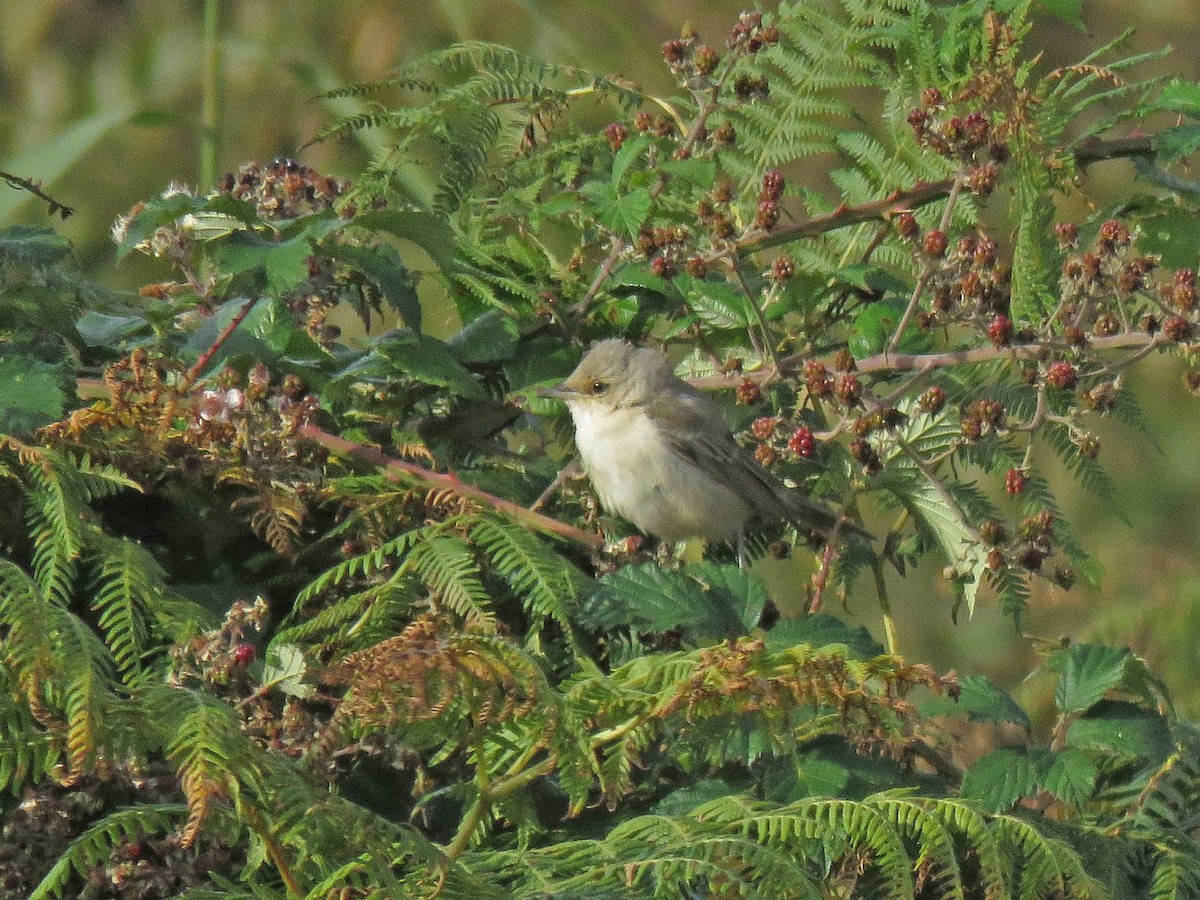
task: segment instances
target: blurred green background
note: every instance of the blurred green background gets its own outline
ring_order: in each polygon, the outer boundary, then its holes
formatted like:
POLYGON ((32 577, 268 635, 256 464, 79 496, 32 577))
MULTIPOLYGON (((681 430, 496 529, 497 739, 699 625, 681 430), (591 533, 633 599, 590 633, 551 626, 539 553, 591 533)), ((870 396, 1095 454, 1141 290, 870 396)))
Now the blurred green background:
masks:
MULTIPOLYGON (((80 266, 115 287, 132 287, 155 276, 151 263, 129 260, 117 268, 108 232, 114 218, 138 200, 155 196, 171 181, 197 182, 201 127, 204 7, 201 0, 3 0, 0 4, 0 167, 15 175, 43 179, 52 194, 79 212, 60 227, 75 243, 80 266)), ((471 38, 501 42, 553 61, 626 76, 653 90, 670 91, 672 84, 658 49, 687 22, 714 43, 720 43, 744 4, 727 0, 433 0, 419 3, 400 0, 223 0, 219 5, 224 88, 218 171, 234 170, 241 162, 297 155, 297 148, 349 103, 313 99, 323 89, 375 78, 429 50, 471 38)), ((1067 487, 1063 497, 1085 547, 1095 553, 1105 574, 1098 589, 1082 583, 1068 594, 1039 585, 1023 628, 1029 636, 1098 639, 1131 646, 1147 656, 1190 716, 1200 716, 1200 438, 1200 401, 1186 393, 1178 360, 1151 359, 1135 374, 1136 388, 1151 427, 1145 435, 1110 421, 1101 423, 1102 455, 1117 483, 1116 497, 1096 498, 1067 487)), ((951 624, 947 594, 930 570, 921 577, 891 584, 903 650, 940 668, 985 672, 1010 689, 1036 660, 1032 645, 992 603, 982 603, 972 621, 951 624)), ((1200 78, 1200 5, 1192 0, 1082 0, 1087 33, 1042 17, 1031 41, 1045 52, 1045 68, 1069 63, 1133 25, 1135 50, 1174 45, 1177 53, 1154 65, 1154 73, 1200 78)), ((350 178, 370 155, 372 134, 359 141, 307 148, 298 158, 330 174, 350 178)), ((1132 167, 1126 162, 1095 165, 1086 175, 1088 195, 1101 206, 1131 189, 1132 167)), ((0 185, 0 223, 46 221, 44 206, 0 185)), ((849 609, 850 616, 879 632, 877 611, 866 592, 849 609)), ((1061 198, 1064 217, 1083 217, 1090 211, 1078 197, 1061 198)), ((770 572, 778 590, 788 591, 787 575, 770 572)))

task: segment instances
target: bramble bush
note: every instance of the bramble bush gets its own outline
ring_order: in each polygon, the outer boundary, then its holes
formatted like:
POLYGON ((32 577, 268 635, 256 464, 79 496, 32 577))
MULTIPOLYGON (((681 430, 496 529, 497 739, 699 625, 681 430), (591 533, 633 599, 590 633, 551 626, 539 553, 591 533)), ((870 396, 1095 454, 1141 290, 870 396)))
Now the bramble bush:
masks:
MULTIPOLYGON (((1199 317, 1190 222, 1200 193, 1184 165, 1200 142, 1200 85, 1142 78, 1122 39, 1054 71, 1026 49, 1031 4, 1017 0, 799 0, 741 16, 724 37, 684 33, 661 48, 679 89, 669 96, 483 43, 457 45, 336 95, 372 101, 313 137, 321 142, 376 128, 387 147, 348 183, 290 160, 244 165, 210 190, 171 186, 115 223, 118 256, 151 255, 162 277, 129 298, 78 275, 67 242, 50 226, 0 229, 0 532, 0 788, 0 889, 6 897, 1184 897, 1200 897, 1200 741, 1144 662, 1127 649, 1067 642, 1043 649, 1057 717, 1045 734, 1000 685, 904 659, 890 599, 921 559, 938 559, 950 599, 943 624, 997 601, 1018 626, 1037 578, 1064 590, 1095 570, 1059 508, 1049 470, 1108 492, 1095 420, 1141 422, 1125 373, 1155 352, 1192 360, 1199 317), (615 336, 668 348, 680 375, 726 399, 731 425, 764 466, 876 534, 874 548, 830 546, 781 526, 750 541, 756 556, 794 557, 807 608, 782 617, 760 578, 720 546, 682 562, 599 510, 585 481, 568 477, 570 429, 563 408, 535 393, 566 375, 592 341, 615 336), (857 583, 877 592, 886 646, 827 612, 857 583), (1133 160, 1141 180, 1113 206, 1089 197, 1088 167, 1119 157, 1133 160), (955 739, 963 720, 1004 725, 1018 739, 969 758, 955 739), (438 301, 452 306, 461 328, 443 340, 424 327, 438 301), (1077 224, 1056 218, 1055 195, 1082 196, 1094 211, 1077 224), (366 336, 343 339, 349 310, 366 336)), ((14 172, 8 181, 70 211, 14 172)))

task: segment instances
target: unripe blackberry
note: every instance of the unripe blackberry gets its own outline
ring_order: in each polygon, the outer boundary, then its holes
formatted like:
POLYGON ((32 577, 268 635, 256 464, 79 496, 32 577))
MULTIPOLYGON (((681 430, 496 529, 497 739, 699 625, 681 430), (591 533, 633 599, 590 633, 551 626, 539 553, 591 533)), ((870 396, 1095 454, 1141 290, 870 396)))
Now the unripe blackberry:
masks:
POLYGON ((943 106, 944 101, 943 95, 939 89, 935 87, 930 87, 923 90, 921 96, 922 105, 927 109, 943 106))
POLYGON ((998 314, 990 321, 987 332, 990 339, 997 347, 1006 346, 1011 343, 1013 332, 1013 324, 1010 318, 1003 314, 998 314))
POLYGON ((1016 468, 1010 468, 1007 472, 1005 478, 1005 488, 1007 493, 1011 496, 1018 496, 1024 493, 1026 481, 1026 477, 1023 470, 1016 468))
POLYGON ((778 222, 780 215, 777 202, 773 200, 765 199, 759 202, 756 213, 754 224, 756 228, 763 230, 771 230, 778 222))
POLYGON ((780 418, 773 416, 764 416, 754 420, 750 429, 754 437, 760 442, 769 440, 774 434, 780 423, 780 418))
POLYGON ((791 258, 785 255, 781 255, 773 261, 770 276, 773 281, 777 283, 783 283, 792 277, 795 271, 795 267, 791 258))
POLYGON ((1064 340, 1073 347, 1082 347, 1087 345, 1089 341, 1087 336, 1083 329, 1077 326, 1072 325, 1064 329, 1063 334, 1064 340))
POLYGON ((993 520, 988 520, 981 525, 980 530, 980 536, 985 544, 995 546, 1004 543, 1007 539, 1007 535, 1006 530, 1000 522, 993 520))
POLYGON ((1100 449, 1100 438, 1094 434, 1089 433, 1081 436, 1077 443, 1079 455, 1092 460, 1098 456, 1100 449))
POLYGON ((757 446, 754 454, 757 461, 765 466, 771 466, 778 460, 778 453, 771 445, 763 443, 757 446))
POLYGON ((673 66, 678 65, 686 59, 689 49, 688 42, 679 39, 667 40, 662 45, 662 53, 665 60, 668 64, 673 66))
POLYGON ((944 232, 935 229, 926 233, 923 242, 922 249, 925 255, 934 258, 940 258, 944 256, 947 246, 947 238, 944 232))
POLYGON ((812 457, 815 452, 815 440, 812 431, 806 427, 799 427, 793 433, 788 441, 788 446, 790 450, 798 456, 808 458, 812 457))
POLYGON ((698 279, 702 278, 708 273, 708 262, 701 257, 690 257, 685 263, 684 267, 686 272, 691 276, 698 279))
POLYGON ((1006 567, 1007 561, 1003 551, 996 547, 992 547, 988 552, 986 558, 986 564, 990 571, 994 572, 998 572, 1006 567))
POLYGON ((1179 316, 1172 316, 1165 321, 1162 326, 1162 331, 1167 338, 1173 341, 1180 342, 1185 341, 1191 336, 1192 330, 1191 324, 1185 319, 1179 316))
POLYGON ((1093 333, 1098 336, 1111 336, 1117 334, 1120 328, 1120 324, 1116 316, 1110 313, 1104 313, 1098 317, 1093 326, 1093 333))
POLYGON ((840 403, 848 408, 857 405, 861 398, 861 386, 858 380, 854 375, 847 373, 842 373, 837 376, 834 386, 834 393, 840 403))
POLYGON ((966 185, 975 195, 986 196, 993 192, 999 179, 999 168, 996 163, 990 162, 970 169, 966 181, 966 185))
POLYGON ((1128 227, 1116 219, 1106 221, 1101 227, 1099 233, 1099 245, 1106 250, 1111 250, 1119 246, 1127 246, 1131 241, 1131 235, 1128 227))
POLYGON ((740 383, 736 389, 735 394, 738 403, 745 405, 752 405, 760 401, 761 397, 761 387, 754 381, 747 378, 740 383))
POLYGON ((702 45, 694 51, 693 60, 697 73, 703 76, 709 75, 715 68, 720 58, 718 53, 712 48, 706 45, 702 45))
POLYGON ((1046 557, 1045 552, 1038 548, 1033 546, 1027 546, 1021 550, 1018 556, 1018 562, 1024 568, 1032 572, 1040 571, 1042 565, 1046 557))
POLYGON ((920 231, 919 225, 915 217, 911 212, 905 211, 896 216, 894 222, 894 226, 899 235, 906 240, 911 239, 918 235, 920 231))
POLYGON ((1078 227, 1075 223, 1069 222, 1059 222, 1055 228, 1060 248, 1065 249, 1072 249, 1076 247, 1078 243, 1078 227))
POLYGON ((1077 381, 1077 373, 1073 365, 1069 361, 1061 360, 1052 363, 1047 367, 1045 378, 1046 383, 1053 388, 1064 390, 1073 388, 1077 381))
POLYGON ((875 450, 867 440, 858 438, 851 442, 849 449, 853 458, 863 466, 865 472, 870 475, 875 474, 882 466, 875 450))
POLYGON ((922 409, 931 414, 935 414, 939 412, 943 409, 945 402, 945 392, 940 386, 933 386, 926 390, 922 395, 919 402, 922 409))
POLYGON ((620 123, 611 123, 604 129, 604 133, 611 149, 615 152, 621 149, 627 137, 628 131, 627 127, 620 123))
POLYGON ((782 174, 774 169, 765 173, 762 178, 761 187, 759 197, 760 200, 771 200, 778 201, 782 196, 785 184, 785 180, 782 174))
POLYGON ((804 365, 804 378, 807 390, 814 397, 826 397, 833 391, 833 383, 829 377, 827 367, 821 362, 817 360, 807 360, 804 365))

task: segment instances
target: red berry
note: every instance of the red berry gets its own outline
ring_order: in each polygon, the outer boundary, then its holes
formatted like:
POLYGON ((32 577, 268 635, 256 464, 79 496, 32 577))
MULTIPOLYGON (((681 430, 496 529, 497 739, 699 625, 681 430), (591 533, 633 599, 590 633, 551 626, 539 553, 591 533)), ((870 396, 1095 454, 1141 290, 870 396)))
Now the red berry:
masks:
POLYGON ((928 257, 939 258, 945 254, 948 242, 945 233, 939 230, 932 230, 926 233, 923 244, 923 251, 928 257))
POLYGON ((915 217, 911 212, 905 211, 896 216, 895 221, 895 228, 902 238, 907 239, 913 239, 920 231, 919 225, 915 217))
POLYGON ((1162 326, 1162 330, 1165 336, 1173 341, 1185 341, 1191 336, 1192 328, 1191 324, 1185 319, 1179 316, 1172 316, 1163 322, 1162 326))
POLYGON ((1011 496, 1017 496, 1022 494, 1025 489, 1026 478, 1025 474, 1021 469, 1015 468, 1011 468, 1006 472, 1005 483, 1006 492, 1011 496))
POLYGON ((761 387, 753 380, 746 378, 737 387, 735 393, 738 402, 745 405, 751 405, 757 403, 761 398, 761 387))
POLYGON ((788 446, 790 450, 799 456, 808 458, 813 456, 815 451, 815 441, 812 431, 806 427, 801 427, 796 429, 788 441, 788 446))
POLYGON ((247 643, 242 643, 237 645, 234 651, 234 658, 238 667, 242 668, 246 668, 255 660, 256 653, 255 647, 251 644, 247 643))
POLYGON ((1073 388, 1077 381, 1077 373, 1073 365, 1069 361, 1061 360, 1050 364, 1046 370, 1045 379, 1046 383, 1054 388, 1062 390, 1073 388))
POLYGON ((1003 314, 997 314, 989 324, 987 331, 989 337, 996 346, 1006 346, 1011 342, 1013 334, 1013 324, 1010 318, 1003 314))

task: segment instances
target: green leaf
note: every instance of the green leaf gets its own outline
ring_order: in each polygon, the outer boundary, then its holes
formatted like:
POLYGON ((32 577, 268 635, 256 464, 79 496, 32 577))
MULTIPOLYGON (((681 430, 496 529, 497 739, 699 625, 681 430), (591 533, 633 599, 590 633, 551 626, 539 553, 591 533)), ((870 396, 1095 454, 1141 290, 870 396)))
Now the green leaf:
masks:
POLYGON ((1182 124, 1164 130, 1155 134, 1152 141, 1153 149, 1163 162, 1168 162, 1191 154, 1200 148, 1200 124, 1182 124))
POLYGON ((148 323, 144 317, 135 315, 127 316, 119 316, 109 315, 90 310, 82 315, 76 324, 77 330, 88 347, 116 347, 124 340, 133 336, 147 327, 148 323))
POLYGON ((270 241, 250 232, 238 232, 218 244, 214 254, 218 264, 225 273, 234 276, 247 273, 262 273, 268 290, 277 295, 282 294, 295 287, 308 278, 309 272, 308 260, 313 254, 311 236, 304 232, 282 241, 270 241))
POLYGON ((1096 704, 1069 726, 1067 737, 1067 746, 1083 750, 1098 750, 1120 757, 1136 757, 1157 761, 1164 759, 1173 751, 1174 743, 1166 718, 1153 711, 1130 702, 1105 700, 1096 704))
POLYGON ((273 644, 268 651, 262 675, 262 684, 274 686, 285 693, 300 698, 310 698, 315 692, 314 686, 302 682, 307 669, 307 663, 303 653, 299 647, 293 644, 273 644))
POLYGON ((761 584, 752 577, 743 578, 722 570, 737 567, 706 564, 681 571, 670 571, 653 564, 626 567, 601 578, 597 592, 584 604, 581 617, 585 625, 604 629, 625 626, 644 633, 664 633, 680 627, 705 643, 743 635, 748 631, 745 619, 752 613, 761 584))
POLYGON ((325 243, 320 248, 323 253, 356 269, 376 283, 388 304, 400 314, 408 327, 415 332, 421 332, 422 310, 416 289, 411 277, 398 252, 389 245, 369 246, 349 244, 325 243))
POLYGON ((0 433, 19 433, 33 430, 61 418, 65 408, 66 398, 58 368, 35 358, 21 355, 0 356, 0 429, 0 433))
POLYGON ((712 160, 699 157, 693 157, 683 160, 670 159, 659 164, 658 169, 705 190, 713 188, 716 178, 716 164, 712 160))
POLYGON ((596 218, 613 232, 620 232, 635 239, 649 212, 652 202, 650 191, 645 188, 639 188, 623 195, 615 194, 609 186, 592 182, 584 185, 584 194, 596 204, 596 218), (595 189, 588 191, 590 185, 595 185, 595 189))
POLYGON ((682 273, 674 278, 674 283, 683 296, 689 307, 695 311, 702 321, 714 328, 744 328, 750 323, 745 299, 740 292, 727 282, 715 280, 700 280, 682 273))
POLYGON ((999 813, 1010 809, 1015 803, 1035 790, 1038 784, 1037 771, 1028 756, 1011 749, 1001 749, 992 752, 980 759, 964 774, 961 786, 961 795, 965 798, 977 800, 989 811, 999 813))
POLYGON ((668 794, 652 807, 652 814, 666 816, 685 815, 691 812, 697 807, 712 800, 738 793, 738 789, 719 779, 707 778, 675 790, 668 794))
POLYGON ((383 232, 410 242, 426 252, 441 271, 446 272, 455 267, 454 256, 457 242, 453 230, 444 218, 433 213, 415 210, 388 210, 366 211, 353 220, 354 226, 377 232, 383 232))
POLYGON ((629 167, 653 141, 648 135, 640 135, 632 139, 626 140, 614 157, 610 178, 610 183, 615 193, 629 167))
POLYGON ((817 612, 800 619, 786 619, 779 622, 766 633, 765 642, 767 650, 778 651, 799 645, 806 644, 814 648, 822 648, 834 644, 845 645, 854 656, 865 660, 884 654, 884 647, 872 637, 868 629, 863 626, 852 626, 831 615, 817 612))
POLYGON ((395 369, 421 382, 451 389, 460 396, 481 399, 485 396, 482 388, 469 371, 460 364, 446 344, 432 337, 401 331, 391 333, 376 344, 376 352, 390 362, 395 369))
POLYGON ((458 361, 465 365, 497 362, 511 358, 519 340, 519 327, 511 317, 505 316, 494 310, 490 310, 469 323, 447 341, 447 346, 458 361))
POLYGON ((925 716, 966 714, 971 721, 999 723, 1017 723, 1029 730, 1032 726, 1027 713, 1012 698, 1009 694, 992 683, 984 676, 968 676, 960 681, 958 698, 938 697, 921 705, 920 712, 925 716))
POLYGON ((1041 10, 1082 31, 1087 30, 1082 18, 1082 10, 1083 0, 1037 0, 1036 6, 1041 10))
POLYGON ((723 565, 706 561, 686 567, 685 572, 698 581, 706 592, 727 599, 731 607, 735 609, 742 626, 747 631, 757 627, 769 598, 767 590, 761 578, 736 565, 723 565))
POLYGON ((1068 748, 1054 755, 1052 764, 1042 779, 1044 788, 1071 806, 1082 807, 1093 795, 1099 773, 1099 769, 1089 756, 1079 750, 1068 748))
MULTIPOLYGON (((858 313, 853 322, 848 346, 852 354, 859 359, 880 353, 885 349, 901 319, 908 302, 898 297, 872 302, 858 313)), ((922 352, 931 346, 931 337, 910 323, 899 343, 899 349, 904 353, 922 352)))
POLYGON ((1165 85, 1157 97, 1147 105, 1148 109, 1154 111, 1165 111, 1183 115, 1193 119, 1200 119, 1200 84, 1176 79, 1165 85))
POLYGON ((70 252, 71 244, 68 240, 53 229, 20 225, 14 225, 0 229, 0 259, 8 257, 33 265, 46 265, 60 260, 70 252))
POLYGON ((1055 692, 1055 702, 1060 711, 1068 713, 1086 710, 1103 698, 1107 692, 1121 685, 1125 677, 1127 664, 1133 657, 1129 650, 1090 644, 1078 644, 1056 653, 1051 668, 1061 674, 1055 692))

